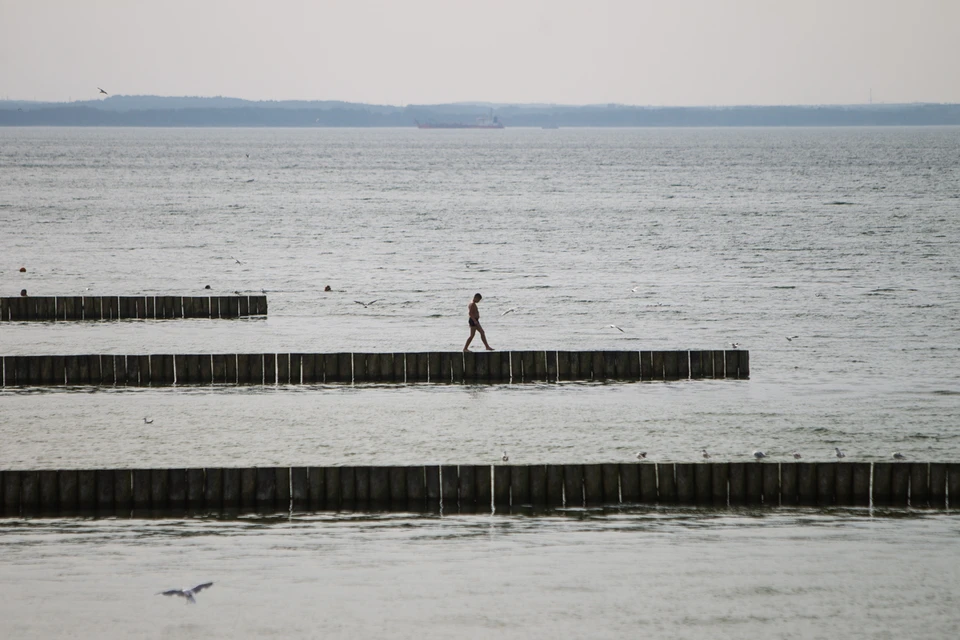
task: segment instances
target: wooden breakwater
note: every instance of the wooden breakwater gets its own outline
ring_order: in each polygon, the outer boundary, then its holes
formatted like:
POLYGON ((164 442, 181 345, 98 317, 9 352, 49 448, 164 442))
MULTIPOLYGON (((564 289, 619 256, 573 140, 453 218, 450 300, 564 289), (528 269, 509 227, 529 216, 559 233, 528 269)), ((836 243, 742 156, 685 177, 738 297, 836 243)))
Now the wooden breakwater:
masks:
POLYGON ((87 320, 155 319, 207 318, 235 318, 267 314, 267 299, 265 295, 234 295, 230 296, 36 296, 0 297, 0 321, 64 321, 87 320))
POLYGON ((372 466, 59 470, 9 470, 0 472, 0 512, 7 517, 48 514, 148 512, 162 516, 189 510, 220 511, 332 510, 375 509, 401 511, 431 509, 443 504, 444 512, 487 512, 496 507, 581 507, 644 504, 723 506, 737 505, 900 506, 947 508, 949 496, 960 495, 960 463, 763 462, 704 462, 700 463, 623 463, 593 464, 372 466))
POLYGON ((27 386, 84 385, 112 386, 233 385, 254 385, 386 382, 399 383, 422 382, 454 383, 471 382, 522 382, 611 380, 640 381, 718 378, 745 379, 749 377, 749 352, 738 350, 716 351, 532 351, 474 352, 233 354, 67 355, 3 356, 0 381, 4 387, 27 386))

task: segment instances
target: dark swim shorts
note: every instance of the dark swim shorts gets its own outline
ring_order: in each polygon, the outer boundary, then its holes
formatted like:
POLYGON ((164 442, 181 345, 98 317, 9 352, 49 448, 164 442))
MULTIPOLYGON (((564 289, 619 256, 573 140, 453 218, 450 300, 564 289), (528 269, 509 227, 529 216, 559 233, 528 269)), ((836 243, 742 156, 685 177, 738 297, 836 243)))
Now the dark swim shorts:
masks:
POLYGON ((479 325, 473 318, 469 318, 469 326, 472 327, 479 327, 479 325))

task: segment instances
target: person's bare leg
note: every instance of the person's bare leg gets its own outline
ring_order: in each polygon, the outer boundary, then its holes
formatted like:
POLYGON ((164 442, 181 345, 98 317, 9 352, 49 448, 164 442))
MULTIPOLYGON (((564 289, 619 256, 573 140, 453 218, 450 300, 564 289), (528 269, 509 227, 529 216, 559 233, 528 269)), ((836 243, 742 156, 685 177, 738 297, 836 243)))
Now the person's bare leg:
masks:
POLYGON ((463 351, 468 351, 469 349, 468 348, 474 338, 476 332, 476 328, 474 327, 470 327, 470 334, 468 339, 463 349, 463 351))
POLYGON ((494 350, 488 343, 486 339, 484 330, 481 327, 479 330, 480 336, 482 341, 485 346, 486 350, 494 350))

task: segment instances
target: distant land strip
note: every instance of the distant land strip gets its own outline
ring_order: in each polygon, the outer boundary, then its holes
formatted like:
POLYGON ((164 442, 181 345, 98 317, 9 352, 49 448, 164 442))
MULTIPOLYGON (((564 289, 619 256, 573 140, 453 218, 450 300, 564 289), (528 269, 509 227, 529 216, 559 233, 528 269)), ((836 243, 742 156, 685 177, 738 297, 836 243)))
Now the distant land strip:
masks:
POLYGON ((330 101, 250 101, 232 98, 209 97, 111 96, 103 100, 60 103, 7 100, 0 100, 0 126, 195 127, 415 127, 417 122, 431 124, 473 124, 480 118, 495 116, 507 127, 559 128, 564 127, 712 127, 929 126, 960 125, 960 104, 937 104, 933 103, 798 106, 652 107, 611 104, 578 106, 556 105, 507 105, 486 103, 394 106, 330 101))

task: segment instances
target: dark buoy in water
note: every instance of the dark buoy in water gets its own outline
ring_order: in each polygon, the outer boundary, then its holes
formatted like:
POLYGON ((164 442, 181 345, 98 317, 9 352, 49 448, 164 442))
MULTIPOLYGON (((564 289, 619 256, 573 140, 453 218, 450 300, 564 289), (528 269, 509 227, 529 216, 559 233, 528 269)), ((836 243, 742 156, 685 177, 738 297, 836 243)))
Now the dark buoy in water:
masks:
POLYGON ((325 292, 329 292, 333 290, 332 289, 328 284, 324 289, 325 292))
POLYGON ((26 289, 22 289, 20 293, 21 298, 22 297, 26 297, 28 295, 26 289))
POLYGON ((211 288, 211 286, 209 285, 205 285, 204 289, 206 290, 210 290, 211 288))
POLYGON ((26 268, 25 267, 21 267, 19 270, 20 273, 24 273, 26 272, 26 268))

